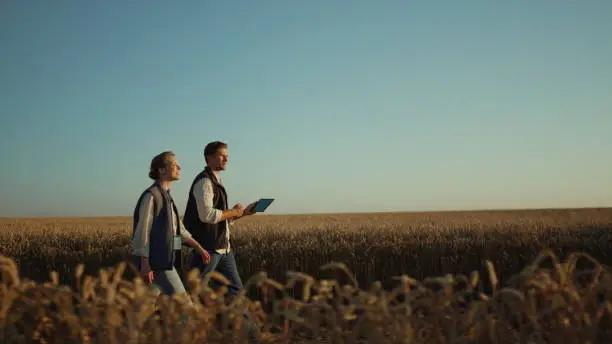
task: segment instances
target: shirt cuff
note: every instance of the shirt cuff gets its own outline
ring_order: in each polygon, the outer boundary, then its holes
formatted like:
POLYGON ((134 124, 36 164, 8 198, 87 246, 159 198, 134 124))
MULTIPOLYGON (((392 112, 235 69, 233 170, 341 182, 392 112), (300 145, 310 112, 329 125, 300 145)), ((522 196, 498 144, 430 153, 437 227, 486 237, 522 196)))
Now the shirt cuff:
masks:
POLYGON ((135 248, 133 251, 133 255, 138 256, 148 257, 149 255, 149 247, 144 247, 140 248, 135 248))

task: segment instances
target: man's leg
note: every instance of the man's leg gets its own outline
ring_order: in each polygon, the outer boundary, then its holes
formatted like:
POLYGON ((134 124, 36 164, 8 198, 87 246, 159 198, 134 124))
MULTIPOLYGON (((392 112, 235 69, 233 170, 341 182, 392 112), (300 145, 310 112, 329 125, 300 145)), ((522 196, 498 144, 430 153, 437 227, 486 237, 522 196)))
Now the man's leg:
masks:
POLYGON ((243 284, 240 277, 235 259, 233 252, 230 251, 229 253, 221 255, 221 258, 217 267, 217 271, 224 275, 231 283, 228 287, 229 289, 228 291, 231 296, 236 296, 241 289, 243 289, 243 284))
POLYGON ((203 260, 201 256, 197 253, 194 253, 192 257, 192 267, 197 268, 200 272, 200 278, 204 278, 206 274, 207 274, 217 269, 219 263, 221 259, 221 255, 215 252, 208 251, 211 257, 211 260, 207 265, 203 260))
MULTIPOLYGON (((241 289, 243 289, 243 284, 239 275, 235 259, 233 253, 231 252, 227 254, 219 254, 215 253, 211 253, 212 258, 211 263, 207 265, 202 275, 203 276, 207 273, 214 270, 222 274, 230 281, 230 285, 228 286, 230 297, 236 296, 241 289)), ((248 319, 248 315, 244 313, 243 327, 243 331, 245 331, 250 343, 255 344, 260 343, 260 331, 257 325, 248 319)), ((218 286, 218 282, 213 283, 218 286)))
MULTIPOLYGON (((223 255, 217 267, 217 271, 221 273, 230 281, 230 285, 228 287, 228 292, 232 298, 237 295, 243 288, 243 284, 237 268, 237 266, 234 254, 230 251, 229 253, 223 255)), ((250 320, 247 313, 243 313, 243 328, 250 343, 255 344, 260 343, 260 329, 254 322, 250 320)))

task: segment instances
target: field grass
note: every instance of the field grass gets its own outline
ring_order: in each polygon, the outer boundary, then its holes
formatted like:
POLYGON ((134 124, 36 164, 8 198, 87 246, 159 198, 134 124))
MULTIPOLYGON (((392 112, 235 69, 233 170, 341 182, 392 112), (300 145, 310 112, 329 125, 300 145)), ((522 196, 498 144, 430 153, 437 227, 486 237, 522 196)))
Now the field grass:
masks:
POLYGON ((0 255, 5 256, 0 295, 0 327, 15 338, 39 338, 38 342, 131 342, 139 331, 150 332, 149 342, 192 342, 193 338, 177 338, 178 333, 188 336, 208 336, 208 342, 234 342, 237 331, 219 330, 224 325, 240 326, 239 317, 229 316, 248 306, 263 329, 266 343, 295 341, 297 335, 313 338, 310 342, 330 341, 352 343, 362 336, 372 342, 407 343, 553 343, 562 340, 569 343, 609 343, 612 320, 612 279, 606 266, 611 263, 612 208, 547 210, 405 213, 256 216, 239 221, 233 230, 232 240, 243 280, 259 286, 247 288, 247 296, 253 288, 260 302, 236 301, 229 306, 222 304, 222 298, 185 274, 185 281, 200 310, 192 313, 187 323, 177 324, 178 315, 189 311, 162 301, 156 317, 150 308, 142 308, 147 301, 136 280, 110 283, 112 274, 99 273, 98 269, 114 267, 125 259, 130 248, 130 218, 0 219, 0 255), (347 269, 320 269, 328 262, 343 262, 347 269), (52 270, 59 272, 52 277, 58 283, 68 284, 72 289, 46 283, 52 270), (537 260, 538 254, 548 247, 553 259, 537 260), (572 252, 584 252, 604 266, 578 255, 568 256, 572 252), (303 275, 288 275, 287 271, 298 271, 312 276, 312 281, 303 275), (557 264, 555 256, 568 259, 566 264, 557 264), (456 278, 434 278, 452 273, 456 278), (134 317, 130 313, 138 309, 142 312, 134 317), (81 269, 88 277, 78 277, 81 269), (535 259, 537 264, 525 270, 535 259), (505 284, 513 289, 501 289, 505 284))
MULTIPOLYGON (((163 296, 154 304, 155 298, 139 279, 125 281, 120 277, 125 266, 100 271, 97 278, 83 277, 79 268, 76 275, 79 282, 74 290, 58 284, 56 277, 51 283, 38 284, 20 280, 13 261, 0 256, 0 272, 3 278, 0 288, 0 343, 245 343, 244 320, 240 315, 249 310, 252 319, 261 329, 261 343, 396 343, 400 344, 451 343, 507 344, 532 343, 604 344, 612 342, 612 276, 609 268, 600 265, 587 255, 576 253, 561 262, 550 252, 545 251, 503 287, 499 285, 493 265, 488 263, 488 275, 430 277, 421 282, 402 275, 399 285, 392 290, 384 290, 375 284, 366 291, 351 284, 340 285, 336 280, 315 280, 307 276, 295 276, 294 281, 302 280, 308 295, 302 299, 277 298, 272 314, 264 314, 242 294, 229 302, 192 275, 188 281, 192 305, 188 306, 180 295, 170 298, 163 296), (480 293, 475 286, 482 281, 492 285, 491 293, 480 293), (579 261, 587 261, 588 268, 576 269, 579 261), (544 262, 553 263, 549 270, 542 267, 544 262)), ((280 290, 288 287, 260 275, 248 281, 246 285, 267 285, 280 290)), ((351 273, 340 266, 346 275, 351 273)))
MULTIPOLYGON (((393 276, 405 274, 418 278, 449 273, 469 273, 474 270, 484 271, 483 261, 487 259, 493 262, 502 276, 512 275, 534 259, 540 250, 550 248, 556 254, 562 256, 569 252, 580 251, 588 253, 604 264, 611 264, 612 208, 590 209, 401 213, 294 215, 259 215, 239 220, 232 230, 232 241, 243 280, 263 269, 273 278, 284 282, 288 270, 300 271, 319 277, 327 277, 317 267, 332 261, 344 262, 354 273, 361 286, 369 285, 375 281, 381 281, 384 286, 391 286, 393 276)), ((110 218, 26 219, 0 219, 0 253, 17 261, 21 276, 41 282, 47 280, 51 270, 58 271, 61 282, 71 284, 75 266, 80 263, 85 264, 85 273, 94 273, 100 268, 113 266, 125 259, 130 247, 131 219, 126 217, 110 218)))

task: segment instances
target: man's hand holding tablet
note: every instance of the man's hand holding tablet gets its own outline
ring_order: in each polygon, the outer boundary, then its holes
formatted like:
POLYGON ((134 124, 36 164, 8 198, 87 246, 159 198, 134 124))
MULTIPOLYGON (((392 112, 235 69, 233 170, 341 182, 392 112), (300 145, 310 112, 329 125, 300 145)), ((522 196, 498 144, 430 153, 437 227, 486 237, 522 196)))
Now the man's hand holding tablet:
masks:
POLYGON ((244 209, 241 216, 233 218, 234 221, 240 218, 258 213, 264 212, 270 205, 274 200, 275 199, 267 198, 262 198, 257 201, 251 203, 245 208, 244 209))
POLYGON ((265 211, 271 204, 274 200, 273 198, 262 198, 257 201, 256 201, 252 210, 255 213, 265 212, 265 211))
POLYGON ((244 210, 243 214, 246 215, 251 215, 255 213, 260 213, 265 211, 270 205, 274 200, 275 199, 269 198, 262 198, 252 203, 244 210))

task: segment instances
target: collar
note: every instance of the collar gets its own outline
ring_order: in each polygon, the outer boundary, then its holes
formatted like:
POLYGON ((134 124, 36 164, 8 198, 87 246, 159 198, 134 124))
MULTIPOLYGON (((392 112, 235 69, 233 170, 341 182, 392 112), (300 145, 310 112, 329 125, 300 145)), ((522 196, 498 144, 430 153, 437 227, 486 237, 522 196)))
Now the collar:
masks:
POLYGON ((164 189, 158 181, 156 181, 152 184, 154 185, 160 189, 162 191, 168 193, 166 194, 170 194, 171 190, 171 188, 165 189, 164 189))
POLYGON ((216 184, 223 188, 225 187, 220 183, 219 179, 220 177, 215 174, 209 166, 206 166, 204 170, 208 175, 212 177, 211 180, 216 184))

